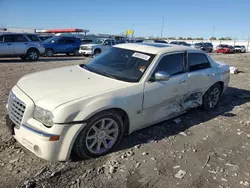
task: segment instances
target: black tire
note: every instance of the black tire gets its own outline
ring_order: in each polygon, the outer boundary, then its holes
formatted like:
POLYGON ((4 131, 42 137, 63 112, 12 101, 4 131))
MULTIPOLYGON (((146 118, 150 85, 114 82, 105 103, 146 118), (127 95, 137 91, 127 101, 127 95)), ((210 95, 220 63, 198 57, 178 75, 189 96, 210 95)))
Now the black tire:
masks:
POLYGON ((77 137, 75 141, 73 149, 80 158, 85 159, 94 158, 105 155, 115 150, 116 148, 120 143, 123 137, 124 133, 124 129, 123 122, 121 117, 117 112, 113 111, 105 111, 96 115, 91 118, 90 119, 87 124, 86 127, 83 128, 77 137), (108 118, 114 120, 117 124, 119 129, 117 138, 114 143, 112 147, 105 152, 99 154, 93 153, 87 148, 86 142, 88 133, 92 127, 95 123, 104 118, 108 118))
POLYGON ((101 50, 99 49, 95 49, 93 56, 94 57, 98 56, 101 52, 101 50))
POLYGON ((222 91, 221 85, 217 83, 215 84, 211 87, 209 89, 204 95, 203 98, 203 109, 205 110, 209 110, 215 108, 218 104, 222 91), (212 92, 216 91, 214 90, 218 90, 219 94, 218 99, 217 98, 216 103, 214 102, 216 104, 211 105, 210 102, 211 104, 210 100, 210 97, 214 97, 212 96, 212 92))
POLYGON ((30 61, 35 61, 39 59, 40 55, 39 51, 36 49, 29 49, 26 55, 26 59, 30 61))
POLYGON ((26 55, 21 55, 23 56, 19 56, 23 61, 27 60, 27 59, 26 55))
POLYGON ((73 53, 75 57, 76 56, 80 56, 79 49, 75 49, 73 53))
POLYGON ((54 56, 54 52, 53 49, 46 49, 45 54, 47 57, 53 57, 54 56))

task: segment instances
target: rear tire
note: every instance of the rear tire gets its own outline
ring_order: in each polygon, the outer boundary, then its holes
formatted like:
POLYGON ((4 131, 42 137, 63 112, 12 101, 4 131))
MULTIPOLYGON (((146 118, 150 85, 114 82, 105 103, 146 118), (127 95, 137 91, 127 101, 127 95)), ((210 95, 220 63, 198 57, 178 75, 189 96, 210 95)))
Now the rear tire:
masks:
POLYGON ((26 57, 26 59, 30 61, 34 61, 38 60, 40 55, 38 50, 34 49, 29 49, 31 50, 28 50, 26 57))
POLYGON ((79 49, 75 49, 74 52, 74 56, 80 56, 79 49))
POLYGON ((53 57, 54 55, 54 51, 51 49, 46 49, 45 53, 47 57, 53 57))
POLYGON ((117 112, 113 111, 104 111, 92 117, 88 122, 86 126, 81 131, 77 137, 73 148, 78 156, 84 159, 94 158, 105 155, 114 150, 118 146, 121 141, 124 134, 124 130, 123 123, 121 116, 117 112))
POLYGON ((218 102, 220 98, 222 92, 222 88, 221 88, 220 84, 217 83, 215 84, 211 87, 209 89, 204 95, 203 98, 203 109, 205 110, 209 110, 215 108, 218 104, 218 102))

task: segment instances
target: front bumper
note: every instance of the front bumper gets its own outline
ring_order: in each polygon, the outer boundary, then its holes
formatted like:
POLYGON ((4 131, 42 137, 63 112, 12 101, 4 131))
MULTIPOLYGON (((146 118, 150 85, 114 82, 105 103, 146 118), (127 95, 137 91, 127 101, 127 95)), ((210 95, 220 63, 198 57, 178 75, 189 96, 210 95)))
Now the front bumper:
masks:
POLYGON ((35 104, 33 102, 23 91, 16 86, 12 87, 12 92, 17 100, 17 98, 21 101, 26 105, 25 111, 23 114, 21 123, 16 122, 16 126, 13 122, 13 117, 12 112, 10 109, 14 106, 10 105, 10 98, 7 106, 6 104, 7 112, 6 124, 15 139, 19 142, 25 147, 39 157, 51 161, 65 161, 69 159, 74 142, 77 136, 82 129, 86 125, 85 123, 77 124, 54 124, 51 128, 46 127, 40 122, 33 118, 33 113, 35 104), (8 116, 10 115, 12 116, 12 121, 8 116))
POLYGON ((79 52, 80 54, 87 55, 93 55, 95 53, 91 50, 81 50, 80 48, 79 52))
MULTIPOLYGON (((39 157, 51 161, 65 161, 69 159, 74 142, 78 134, 84 126, 83 124, 63 125, 59 125, 57 124, 53 125, 55 133, 47 132, 40 130, 34 127, 39 127, 40 122, 36 121, 37 120, 32 119, 28 122, 23 124, 19 127, 12 125, 10 125, 11 121, 9 121, 7 115, 6 121, 8 128, 11 129, 10 127, 13 126, 13 130, 12 134, 17 141, 26 148, 39 157)), ((51 127, 46 129, 52 129, 51 127)))

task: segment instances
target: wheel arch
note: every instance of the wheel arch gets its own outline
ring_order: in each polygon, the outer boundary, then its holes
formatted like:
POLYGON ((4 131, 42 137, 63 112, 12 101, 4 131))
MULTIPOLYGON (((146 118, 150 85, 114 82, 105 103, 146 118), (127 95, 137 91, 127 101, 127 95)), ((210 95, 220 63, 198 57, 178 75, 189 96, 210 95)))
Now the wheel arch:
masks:
POLYGON ((38 52, 39 54, 40 56, 40 54, 39 50, 35 47, 29 47, 28 49, 27 47, 26 54, 31 50, 34 50, 38 52))
MULTIPOLYGON (((97 111, 90 114, 83 120, 83 123, 87 123, 89 119, 93 118, 93 117, 98 115, 104 112, 108 112, 112 111, 118 113, 120 115, 121 115, 124 125, 124 135, 128 135, 129 134, 130 124, 129 117, 126 111, 121 108, 117 107, 108 107, 108 108, 97 111)), ((69 159, 72 154, 73 148, 76 140, 78 136, 82 130, 85 126, 85 124, 83 124, 73 136, 71 141, 69 145, 69 149, 67 153, 67 159, 69 159)))
POLYGON ((85 119, 86 122, 88 122, 88 120, 101 113, 109 111, 118 113, 121 117, 123 121, 124 125, 124 130, 125 128, 124 132, 126 136, 127 135, 129 134, 130 124, 129 116, 127 112, 123 109, 119 107, 105 107, 107 108, 103 108, 92 113, 88 115, 85 119))
POLYGON ((99 51, 101 53, 102 52, 101 48, 97 47, 99 48, 95 48, 94 51, 94 52, 99 51))

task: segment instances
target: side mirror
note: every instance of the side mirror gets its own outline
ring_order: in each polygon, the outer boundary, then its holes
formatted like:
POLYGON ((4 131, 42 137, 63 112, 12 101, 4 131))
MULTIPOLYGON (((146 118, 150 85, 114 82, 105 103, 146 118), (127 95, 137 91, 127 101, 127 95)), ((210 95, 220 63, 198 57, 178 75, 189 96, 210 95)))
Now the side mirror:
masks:
POLYGON ((152 80, 157 81, 166 81, 170 79, 170 75, 167 73, 163 71, 158 71, 160 72, 156 72, 154 76, 154 79, 152 80))

